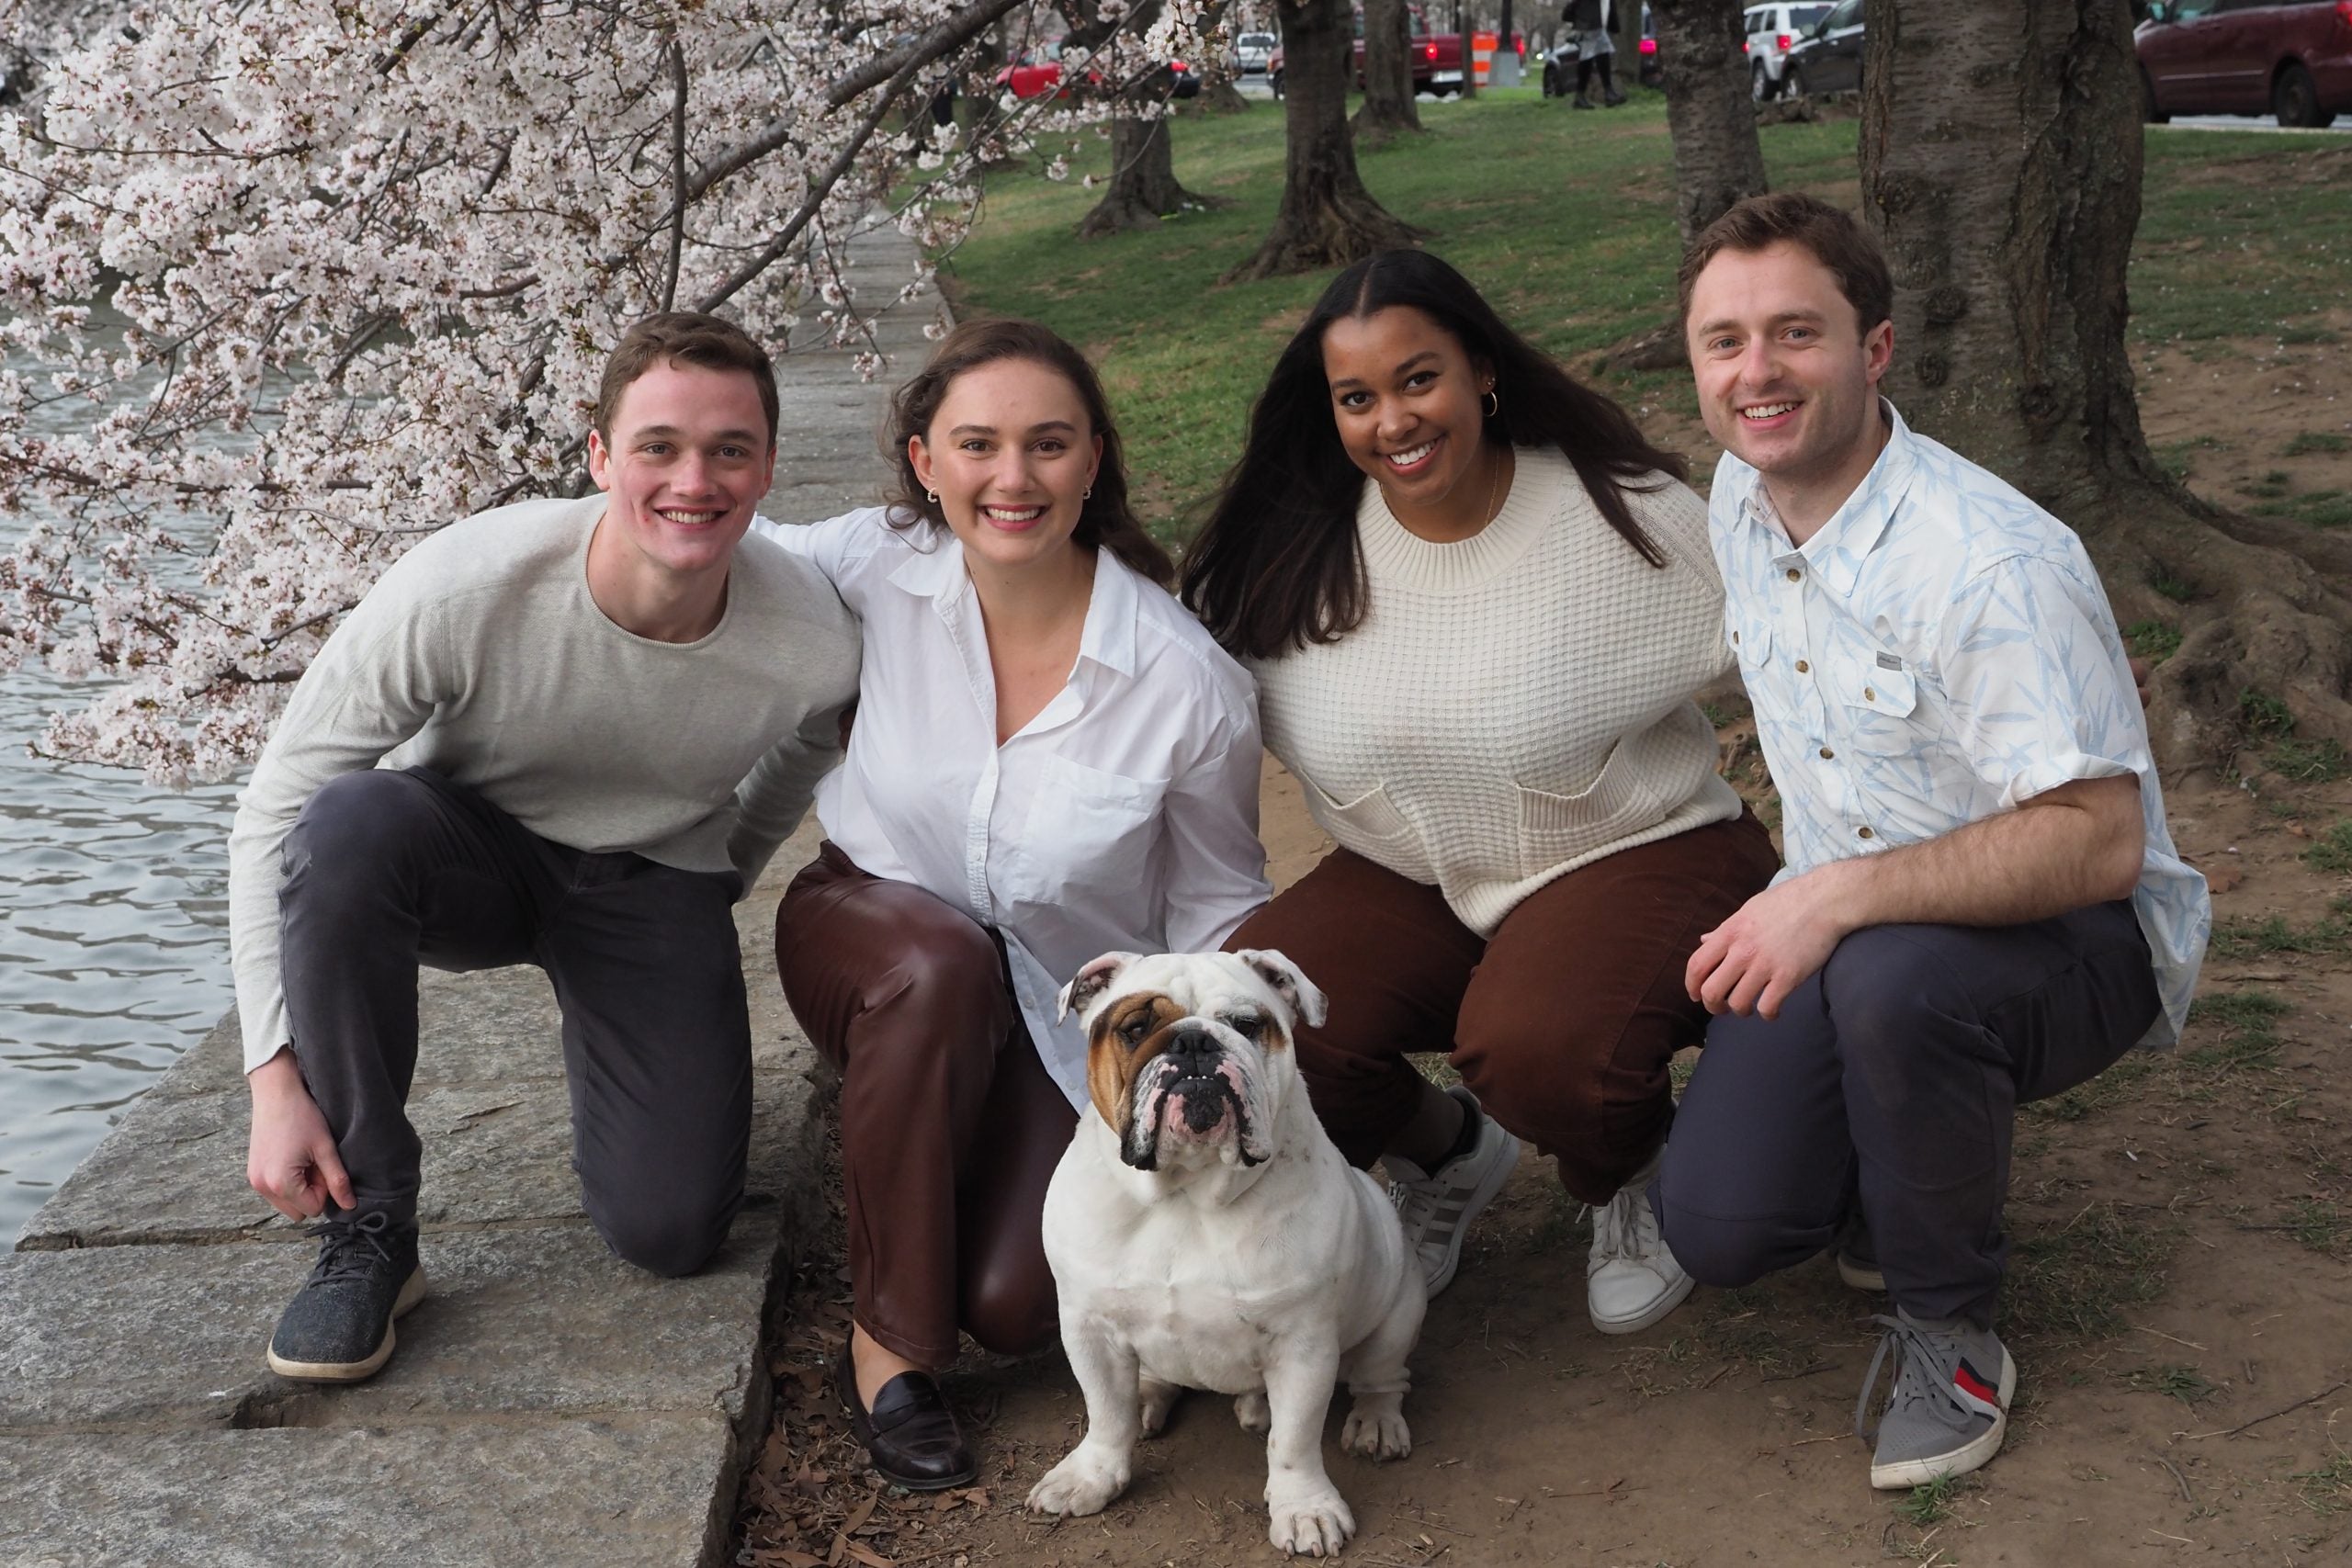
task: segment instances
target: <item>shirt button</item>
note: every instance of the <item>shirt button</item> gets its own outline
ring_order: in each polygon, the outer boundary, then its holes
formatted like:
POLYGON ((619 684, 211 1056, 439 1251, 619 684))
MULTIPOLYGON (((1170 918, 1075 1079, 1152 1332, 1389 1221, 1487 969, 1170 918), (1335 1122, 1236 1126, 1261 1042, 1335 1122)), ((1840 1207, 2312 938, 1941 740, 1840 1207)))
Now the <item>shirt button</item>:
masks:
POLYGON ((1799 569, 1792 568, 1786 570, 1786 579, 1792 582, 1801 581, 1802 574, 1799 569))
POLYGON ((1795 661, 1794 667, 1797 672, 1805 673, 1809 671, 1809 665, 1806 660, 1800 659, 1795 661))
POLYGON ((1835 754, 1833 750, 1826 745, 1819 749, 1819 756, 1825 760, 1832 759, 1835 754))
POLYGON ((1866 686, 1863 690, 1862 694, 1865 701, 1874 700, 1875 694, 1873 689, 1866 686))
POLYGON ((1863 840, 1870 840, 1874 836, 1871 829, 1866 825, 1858 829, 1858 837, 1863 840))
POLYGON ((1740 634, 1736 629, 1731 635, 1731 640, 1736 646, 1740 642, 1740 634))

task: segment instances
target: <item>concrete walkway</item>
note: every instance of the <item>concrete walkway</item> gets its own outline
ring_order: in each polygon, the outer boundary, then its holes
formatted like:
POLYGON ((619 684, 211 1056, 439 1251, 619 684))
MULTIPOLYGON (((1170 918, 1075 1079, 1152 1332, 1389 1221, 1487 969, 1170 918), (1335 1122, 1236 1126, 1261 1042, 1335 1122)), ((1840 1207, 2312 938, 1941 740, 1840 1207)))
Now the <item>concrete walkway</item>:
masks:
MULTIPOLYGON (((738 917, 752 998, 756 1090, 748 1203, 718 1260, 692 1280, 661 1280, 612 1259, 581 1213, 552 997, 536 968, 426 978, 420 994, 425 1043, 409 1111, 424 1139, 422 1252, 433 1292, 399 1325, 400 1351, 383 1375, 348 1389, 291 1384, 266 1371, 262 1354, 278 1312, 307 1272, 313 1247, 245 1187, 247 1112, 233 1015, 160 1080, 30 1222, 15 1254, 0 1258, 0 1563, 15 1568, 355 1564, 692 1568, 722 1561, 741 1466, 765 1433, 767 1322, 798 1239, 819 1217, 822 1120, 809 1074, 816 1061, 776 987, 769 932, 782 884, 813 852, 813 821, 780 854, 738 917)), ((886 476, 876 438, 889 388, 921 363, 938 301, 929 295, 878 323, 889 367, 876 382, 860 381, 849 354, 797 345, 781 363, 780 464, 770 515, 809 521, 875 499, 886 476)), ((861 299, 888 299, 913 272, 912 246, 887 228, 853 242, 849 254, 861 299)))

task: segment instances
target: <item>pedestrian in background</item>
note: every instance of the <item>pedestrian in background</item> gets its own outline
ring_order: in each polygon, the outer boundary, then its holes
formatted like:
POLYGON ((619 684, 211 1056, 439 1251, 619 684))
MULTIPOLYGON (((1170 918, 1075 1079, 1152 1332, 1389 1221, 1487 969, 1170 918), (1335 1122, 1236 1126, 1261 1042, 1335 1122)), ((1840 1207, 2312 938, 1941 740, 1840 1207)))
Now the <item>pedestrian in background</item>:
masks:
POLYGON ((1571 107, 1589 110, 1597 107, 1589 96, 1589 85, 1596 72, 1600 78, 1606 107, 1622 106, 1627 99, 1613 85, 1613 37, 1617 23, 1613 0, 1569 0, 1563 12, 1563 20, 1575 31, 1577 50, 1577 87, 1571 107))

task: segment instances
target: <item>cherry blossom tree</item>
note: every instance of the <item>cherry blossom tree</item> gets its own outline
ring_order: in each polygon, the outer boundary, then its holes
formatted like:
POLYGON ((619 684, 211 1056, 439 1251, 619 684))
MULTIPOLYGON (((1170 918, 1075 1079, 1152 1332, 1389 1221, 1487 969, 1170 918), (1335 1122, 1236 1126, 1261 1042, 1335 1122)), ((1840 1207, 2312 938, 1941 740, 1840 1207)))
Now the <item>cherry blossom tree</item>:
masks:
MULTIPOLYGON (((600 362, 628 321, 662 308, 723 310, 771 344, 810 317, 852 344, 869 309, 837 272, 840 243, 860 222, 893 220, 930 255, 952 246, 972 219, 981 163, 1012 155, 1073 110, 1003 100, 975 118, 976 133, 933 125, 924 107, 1019 0, 171 0, 130 10, 89 43, 45 57, 25 98, 0 116, 0 504, 26 524, 0 567, 0 668, 37 657, 62 674, 109 676, 87 706, 53 716, 39 750, 179 781, 226 774, 255 753, 281 701, 338 619, 414 539, 458 517, 524 497, 576 491, 600 362)), ((1181 55, 1202 7, 1170 0, 1125 45, 1181 55)), ((927 287, 921 270, 897 282, 899 298, 927 287)))

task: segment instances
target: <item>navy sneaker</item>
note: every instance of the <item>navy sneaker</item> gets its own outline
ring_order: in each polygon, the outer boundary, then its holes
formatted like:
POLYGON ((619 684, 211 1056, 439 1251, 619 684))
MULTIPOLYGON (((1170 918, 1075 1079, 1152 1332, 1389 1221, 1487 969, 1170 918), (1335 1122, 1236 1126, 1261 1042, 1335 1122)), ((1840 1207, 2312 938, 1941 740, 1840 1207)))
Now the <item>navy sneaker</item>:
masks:
POLYGON ((418 1260, 417 1229, 395 1224, 384 1211, 372 1211, 361 1215, 331 1217, 308 1232, 321 1240, 319 1258, 309 1278, 281 1315, 266 1356, 269 1367, 280 1376, 298 1381, 343 1382, 361 1381, 375 1374, 390 1359, 396 1341, 392 1320, 413 1308, 426 1294, 426 1280, 418 1260))

